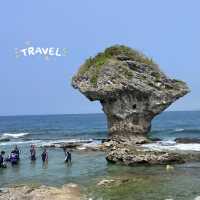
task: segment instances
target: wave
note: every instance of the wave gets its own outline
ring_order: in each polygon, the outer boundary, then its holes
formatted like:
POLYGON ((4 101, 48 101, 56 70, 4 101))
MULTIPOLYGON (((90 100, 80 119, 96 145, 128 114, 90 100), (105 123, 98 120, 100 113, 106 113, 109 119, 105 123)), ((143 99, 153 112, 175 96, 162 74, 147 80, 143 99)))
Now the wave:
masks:
MULTIPOLYGON (((24 137, 25 140, 55 140, 70 139, 75 138, 82 139, 86 139, 90 138, 97 139, 95 138, 104 139, 106 136, 107 138, 107 132, 101 131, 83 131, 77 132, 73 131, 65 132, 67 131, 53 132, 40 131, 42 130, 38 131, 30 131, 32 132, 26 135, 25 135, 17 135, 17 137, 11 137, 16 135, 15 134, 8 133, 3 134, 2 137, 9 137, 9 139, 13 139, 22 138, 24 137)), ((0 137, 1 139, 1 135, 0 133, 0 137)))
MULTIPOLYGON (((53 145, 62 144, 64 143, 69 144, 81 144, 86 145, 90 143, 91 143, 91 146, 94 142, 95 143, 93 139, 84 140, 80 139, 66 139, 64 140, 50 140, 46 141, 42 140, 37 140, 21 141, 12 141, 4 142, 0 143, 0 146, 4 146, 9 145, 7 146, 14 145, 20 145, 33 144, 39 147, 49 146, 49 147, 53 145)), ((99 141, 95 142, 98 143, 99 143, 99 141)))
POLYGON ((5 138, 12 139, 12 138, 15 139, 21 138, 25 136, 30 135, 30 133, 6 133, 2 134, 1 138, 7 139, 5 138))
POLYGON ((177 128, 173 130, 175 131, 173 132, 182 132, 186 130, 183 128, 177 128))
POLYGON ((28 144, 26 145, 31 144, 38 144, 42 142, 39 140, 33 140, 31 141, 14 141, 2 142, 1 141, 0 146, 6 146, 19 145, 23 145, 28 144))
POLYGON ((200 145, 199 143, 183 144, 176 143, 175 141, 162 141, 160 142, 148 144, 143 144, 142 146, 150 150, 157 151, 164 151, 162 150, 173 151, 179 150, 186 151, 200 151, 200 145))
POLYGON ((93 141, 89 143, 85 143, 84 142, 83 147, 87 148, 88 147, 94 147, 92 148, 96 147, 102 143, 100 140, 93 140, 93 141))
POLYGON ((173 140, 161 140, 163 141, 158 141, 157 144, 164 146, 172 146, 176 144, 177 143, 173 140))
POLYGON ((54 145, 56 146, 57 145, 65 143, 68 144, 86 144, 91 143, 95 140, 91 139, 64 139, 62 140, 55 140, 43 141, 38 142, 40 143, 35 144, 40 147, 44 147, 44 146, 48 147, 48 146, 50 147, 54 145))
POLYGON ((180 130, 181 129, 175 131, 179 132, 190 133, 200 133, 200 128, 187 128, 189 129, 185 128, 187 129, 182 129, 180 130))
POLYGON ((154 129, 150 132, 153 134, 162 133, 200 133, 200 128, 175 128, 173 129, 154 129))

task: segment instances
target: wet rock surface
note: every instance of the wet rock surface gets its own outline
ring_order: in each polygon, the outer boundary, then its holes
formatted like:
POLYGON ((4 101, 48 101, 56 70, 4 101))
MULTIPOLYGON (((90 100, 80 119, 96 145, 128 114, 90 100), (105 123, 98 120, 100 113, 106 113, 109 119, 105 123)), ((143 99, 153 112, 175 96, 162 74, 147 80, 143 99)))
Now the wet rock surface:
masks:
POLYGON ((81 199, 80 190, 78 186, 79 185, 73 184, 65 184, 67 185, 63 185, 62 188, 51 187, 47 186, 34 187, 26 186, 20 186, 9 188, 4 188, 0 190, 0 200, 79 200, 81 199))
MULTIPOLYGON (((134 50, 124 46, 120 46, 116 45, 107 49, 93 58, 88 59, 80 68, 78 72, 72 79, 72 86, 77 89, 90 100, 93 101, 97 100, 101 103, 103 110, 107 117, 109 136, 110 140, 117 141, 117 143, 125 144, 128 143, 129 145, 127 149, 133 145, 146 143, 149 142, 147 135, 151 128, 151 122, 153 118, 164 110, 175 101, 189 92, 189 89, 184 82, 168 78, 153 61, 142 54, 134 50)), ((119 155, 121 145, 118 145, 116 151, 111 148, 106 159, 114 161, 118 158, 121 159, 119 155)), ((166 162, 171 160, 167 154, 158 155, 153 157, 149 154, 150 159, 143 159, 148 162, 159 159, 161 156, 166 162)), ((127 159, 122 159, 123 161, 133 159, 132 162, 137 162, 139 161, 134 159, 134 154, 129 154, 130 152, 126 154, 127 159)))
POLYGON ((106 159, 111 162, 116 163, 122 163, 127 165, 144 164, 167 164, 172 163, 170 164, 177 163, 184 163, 185 161, 184 156, 180 154, 175 152, 159 151, 153 151, 146 149, 142 148, 138 145, 139 146, 132 145, 125 143, 118 143, 114 142, 108 147, 111 148, 107 150, 107 155, 106 159))
POLYGON ((194 143, 200 143, 200 138, 176 138, 175 141, 177 143, 189 144, 194 143))

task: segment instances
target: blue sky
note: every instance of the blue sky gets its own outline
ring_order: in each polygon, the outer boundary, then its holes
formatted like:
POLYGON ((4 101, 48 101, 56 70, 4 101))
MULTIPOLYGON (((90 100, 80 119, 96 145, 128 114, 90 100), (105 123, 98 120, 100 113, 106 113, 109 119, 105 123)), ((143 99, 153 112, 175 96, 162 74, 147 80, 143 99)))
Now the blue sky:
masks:
POLYGON ((97 53, 107 47, 114 44, 124 44, 142 51, 146 54, 154 59, 161 67, 163 71, 171 77, 181 79, 187 82, 192 92, 177 102, 168 109, 172 110, 189 110, 200 109, 200 92, 199 94, 200 80, 199 54, 200 52, 200 28, 199 24, 200 14, 199 10, 200 6, 200 1, 196 0, 170 0, 166 1, 154 0, 149 1, 145 0, 135 1, 137 0, 103 0, 99 1, 89 0, 75 0, 71 1, 63 0, 56 1, 48 0, 22 0, 14 1, 8 0, 1 2, 0 15, 0 115, 37 114, 82 113, 90 113, 101 112, 101 107, 98 102, 90 102, 82 95, 71 87, 71 77, 77 70, 81 63, 88 57, 97 53), (15 58, 15 48, 23 48, 26 41, 31 41, 32 45, 43 47, 53 47, 67 48, 68 52, 67 56, 47 61, 40 57, 29 57, 15 58))

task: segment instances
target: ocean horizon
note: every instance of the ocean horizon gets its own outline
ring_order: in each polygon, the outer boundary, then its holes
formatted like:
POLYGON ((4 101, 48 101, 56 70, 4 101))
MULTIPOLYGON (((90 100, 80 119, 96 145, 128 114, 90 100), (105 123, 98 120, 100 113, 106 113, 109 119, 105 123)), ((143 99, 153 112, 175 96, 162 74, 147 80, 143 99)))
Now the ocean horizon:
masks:
MULTIPOLYGON (((6 114, 0 115, 0 117, 13 117, 20 116, 18 117, 23 116, 40 116, 55 115, 87 115, 92 114, 90 115, 95 114, 101 114, 105 115, 104 112, 91 112, 87 113, 54 113, 44 114, 46 113, 42 114, 36 114, 38 113, 34 114, 6 114)), ((190 110, 164 110, 163 113, 170 112, 199 112, 200 110, 200 109, 196 109, 192 110, 192 109, 190 110)))

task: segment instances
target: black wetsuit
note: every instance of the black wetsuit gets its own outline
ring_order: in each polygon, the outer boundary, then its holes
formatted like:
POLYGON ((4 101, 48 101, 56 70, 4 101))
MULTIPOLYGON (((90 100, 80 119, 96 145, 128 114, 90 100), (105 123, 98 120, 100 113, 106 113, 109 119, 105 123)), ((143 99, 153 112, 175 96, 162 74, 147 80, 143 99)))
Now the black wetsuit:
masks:
POLYGON ((67 157, 65 161, 68 163, 68 162, 71 163, 71 153, 69 152, 65 153, 67 154, 67 157))
POLYGON ((0 167, 3 167, 4 159, 2 155, 0 155, 0 167))
POLYGON ((42 157, 42 161, 45 162, 47 159, 47 153, 45 152, 43 152, 41 156, 42 157))
POLYGON ((3 155, 0 155, 0 168, 6 168, 7 167, 5 163, 4 164, 4 159, 3 155))
POLYGON ((36 160, 36 154, 35 149, 30 149, 31 156, 31 160, 34 161, 36 160))

